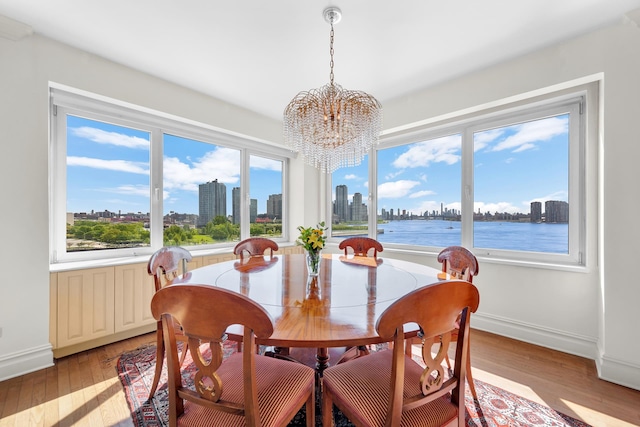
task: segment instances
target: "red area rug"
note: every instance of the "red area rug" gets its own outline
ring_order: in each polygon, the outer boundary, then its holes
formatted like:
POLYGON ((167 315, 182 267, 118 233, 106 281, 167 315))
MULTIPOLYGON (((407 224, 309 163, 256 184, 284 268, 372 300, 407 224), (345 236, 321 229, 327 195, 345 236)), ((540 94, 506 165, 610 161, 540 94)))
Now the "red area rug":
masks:
MULTIPOLYGON (((550 408, 475 379, 475 384, 480 402, 474 402, 468 388, 466 393, 467 427, 496 427, 505 426, 514 427, 537 426, 572 427, 590 427, 588 424, 558 412, 550 408)), ((166 365, 157 391, 153 399, 147 403, 148 394, 153 378, 155 363, 155 346, 151 345, 122 355, 119 360, 117 366, 119 377, 122 383, 135 427, 168 426, 168 398, 166 365)), ((187 384, 193 382, 193 366, 189 354, 184 364, 190 367, 183 370, 183 381, 187 384)), ((347 427, 352 425, 341 413, 336 412, 336 427, 347 427)), ((305 426, 304 410, 302 410, 289 425, 294 426, 305 426)), ((316 426, 322 426, 321 410, 316 410, 316 426)), ((230 354, 234 351, 235 343, 225 347, 230 354)))

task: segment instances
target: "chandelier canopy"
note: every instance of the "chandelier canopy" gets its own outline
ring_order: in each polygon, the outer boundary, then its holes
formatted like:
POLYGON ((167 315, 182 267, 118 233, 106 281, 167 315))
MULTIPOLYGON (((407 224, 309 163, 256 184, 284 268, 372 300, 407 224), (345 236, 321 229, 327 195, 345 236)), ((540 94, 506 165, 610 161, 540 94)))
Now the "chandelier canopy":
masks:
POLYGON ((330 25, 330 82, 323 87, 298 93, 284 110, 284 138, 286 144, 303 155, 306 162, 328 174, 341 167, 359 165, 364 157, 377 142, 382 126, 382 117, 381 104, 372 96, 364 92, 343 89, 339 84, 335 83, 333 69, 334 65, 333 54, 334 32, 333 25, 341 19, 341 11, 337 8, 331 7, 324 10, 323 14, 325 19, 330 25))

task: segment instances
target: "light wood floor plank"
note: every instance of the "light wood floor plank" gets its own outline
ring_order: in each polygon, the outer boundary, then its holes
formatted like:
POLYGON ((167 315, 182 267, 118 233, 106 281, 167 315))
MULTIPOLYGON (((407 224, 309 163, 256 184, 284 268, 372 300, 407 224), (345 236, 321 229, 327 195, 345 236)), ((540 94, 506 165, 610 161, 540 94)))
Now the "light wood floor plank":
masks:
MULTIPOLYGON (((472 362, 474 378, 494 385, 553 408, 566 414, 581 419, 595 427, 617 427, 640 426, 640 392, 598 379, 593 361, 472 329, 471 336, 472 362)), ((155 334, 148 334, 56 360, 55 366, 45 370, 0 382, 0 427, 41 425, 50 426, 115 426, 132 427, 133 424, 116 368, 119 354, 154 342, 155 334)))

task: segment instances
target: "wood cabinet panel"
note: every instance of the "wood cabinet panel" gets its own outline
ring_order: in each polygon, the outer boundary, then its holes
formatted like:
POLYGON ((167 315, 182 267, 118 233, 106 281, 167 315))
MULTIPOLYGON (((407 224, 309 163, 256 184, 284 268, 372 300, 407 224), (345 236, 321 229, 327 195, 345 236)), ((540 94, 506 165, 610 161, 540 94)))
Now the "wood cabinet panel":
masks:
POLYGON ((132 265, 116 266, 114 273, 114 289, 115 295, 114 308, 115 332, 120 332, 146 325, 155 323, 150 310, 150 303, 154 293, 153 278, 147 274, 147 264, 130 264, 132 265))
POLYGON ((100 268, 63 272, 58 273, 57 280, 57 302, 56 343, 58 348, 109 335, 114 333, 114 289, 113 285, 114 273, 113 267, 100 268))

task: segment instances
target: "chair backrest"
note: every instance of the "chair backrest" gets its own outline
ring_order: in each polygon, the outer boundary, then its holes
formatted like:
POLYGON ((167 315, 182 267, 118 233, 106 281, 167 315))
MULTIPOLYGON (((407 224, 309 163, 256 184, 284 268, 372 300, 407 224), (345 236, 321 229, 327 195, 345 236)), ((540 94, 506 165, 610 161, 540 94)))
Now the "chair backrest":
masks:
POLYGON ((183 274, 187 273, 187 262, 192 261, 192 256, 189 251, 181 247, 173 246, 169 247, 164 247, 155 252, 150 258, 147 267, 148 274, 153 276, 156 293, 162 286, 162 275, 171 279, 176 277, 180 268, 180 264, 182 264, 182 270, 183 274))
POLYGON ((176 425, 176 420, 184 411, 184 399, 199 405, 245 416, 247 425, 259 425, 255 364, 256 350, 255 337, 268 338, 273 332, 273 321, 269 314, 259 305, 246 297, 232 291, 205 285, 180 285, 164 287, 154 294, 151 304, 152 315, 157 319, 162 319, 163 325, 164 341, 168 348, 167 355, 170 413, 170 425, 176 425), (244 329, 242 363, 233 374, 233 384, 228 371, 224 374, 218 374, 223 362, 223 344, 227 328, 235 324, 242 325, 244 329), (194 384, 195 391, 183 386, 177 349, 174 322, 178 322, 182 328, 182 332, 188 339, 188 347, 196 368, 194 384), (244 391, 244 405, 239 403, 237 398, 234 403, 225 399, 225 393, 237 394, 239 389, 244 391))
POLYGON ((355 256, 368 256, 368 252, 373 248, 373 252, 372 256, 375 258, 377 257, 377 253, 383 251, 383 247, 381 243, 374 239, 366 237, 353 237, 342 240, 339 245, 339 249, 344 249, 344 254, 348 256, 348 248, 352 249, 355 256))
POLYGON ((442 264, 442 271, 449 274, 451 278, 455 278, 468 281, 473 283, 473 277, 477 275, 479 271, 479 265, 477 259, 473 253, 467 249, 461 246, 449 246, 441 251, 436 259, 442 264))
POLYGON ((268 248, 270 251, 270 255, 273 256, 273 252, 278 250, 279 248, 278 244, 274 241, 268 238, 252 237, 254 238, 249 238, 242 241, 237 244, 234 249, 234 254, 239 255, 241 259, 247 254, 250 256, 263 255, 268 248))
POLYGON ((382 313, 376 324, 376 330, 382 338, 393 340, 392 372, 396 373, 393 379, 387 415, 387 419, 400 420, 402 411, 428 403, 447 393, 452 393, 451 401, 458 406, 458 419, 464 422, 465 412, 465 398, 466 359, 468 355, 470 313, 476 311, 479 304, 479 292, 474 285, 466 281, 445 281, 417 289, 395 302, 382 313), (422 344, 422 359, 425 369, 408 369, 407 372, 415 374, 405 384, 405 347, 403 325, 416 322, 421 328, 422 344), (443 361, 449 347, 453 331, 459 320, 454 369, 452 375, 445 380, 443 361), (435 340, 437 348, 432 349, 435 340), (403 390, 407 393, 404 397, 403 390))

